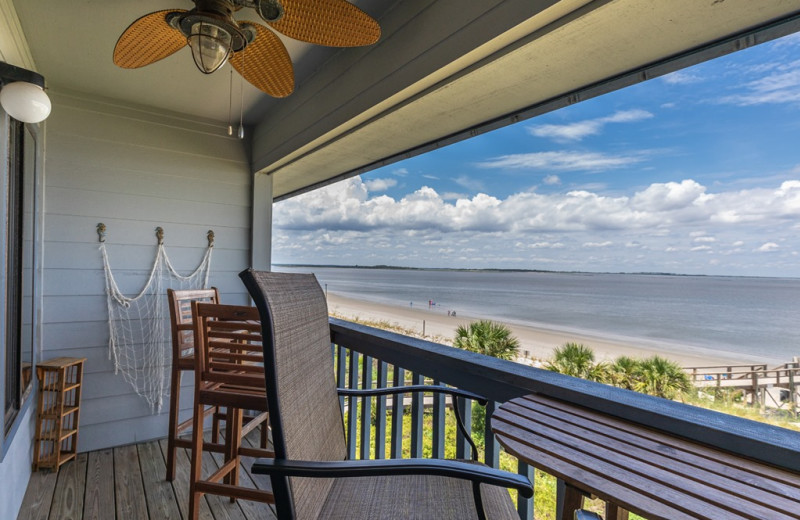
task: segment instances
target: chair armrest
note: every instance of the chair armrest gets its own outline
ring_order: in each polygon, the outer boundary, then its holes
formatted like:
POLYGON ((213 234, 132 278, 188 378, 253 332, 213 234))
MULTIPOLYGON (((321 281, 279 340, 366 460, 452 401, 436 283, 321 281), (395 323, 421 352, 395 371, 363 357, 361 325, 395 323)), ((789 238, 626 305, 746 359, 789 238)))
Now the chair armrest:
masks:
POLYGON ((435 392, 447 394, 456 397, 461 397, 471 399, 476 401, 480 404, 485 406, 487 403, 487 399, 477 394, 456 388, 447 387, 439 385, 410 385, 404 386, 370 389, 357 389, 337 388, 338 395, 347 396, 355 396, 359 397, 374 396, 397 394, 417 392, 435 392))
POLYGON ((528 498, 533 497, 532 483, 524 476, 496 469, 480 464, 453 460, 431 459, 391 459, 340 461, 306 461, 262 458, 256 460, 252 466, 251 471, 257 474, 279 475, 289 477, 336 478, 393 475, 415 475, 422 474, 443 476, 467 480, 479 484, 486 484, 517 489, 521 496, 528 498))
POLYGON ((461 413, 455 397, 462 397, 475 400, 480 404, 485 406, 489 400, 477 394, 463 390, 439 385, 409 385, 407 386, 402 386, 372 389, 359 389, 337 388, 337 392, 341 396, 366 397, 395 394, 401 394, 409 392, 437 392, 451 395, 453 404, 453 409, 457 420, 457 424, 459 429, 472 448, 472 461, 478 461, 477 448, 475 443, 471 436, 467 431, 461 416, 461 413))

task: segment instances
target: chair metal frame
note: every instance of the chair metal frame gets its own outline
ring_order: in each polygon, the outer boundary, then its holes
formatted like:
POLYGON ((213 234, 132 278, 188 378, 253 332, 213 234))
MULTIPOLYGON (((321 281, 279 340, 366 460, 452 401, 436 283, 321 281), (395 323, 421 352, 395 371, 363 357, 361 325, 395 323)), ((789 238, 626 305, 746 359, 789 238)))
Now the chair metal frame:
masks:
MULTIPOLYGON (((463 461, 434 459, 345 460, 326 461, 287 460, 282 420, 276 385, 275 360, 275 334, 271 310, 264 292, 257 279, 259 274, 250 268, 239 274, 247 288, 259 311, 264 339, 265 379, 266 390, 271 412, 271 423, 273 434, 274 459, 259 459, 253 464, 252 473, 270 475, 276 502, 277 515, 280 520, 296 518, 293 497, 288 477, 334 478, 341 477, 361 477, 395 475, 436 475, 468 480, 472 483, 473 497, 478 518, 483 519, 487 517, 479 489, 480 483, 517 489, 521 496, 529 498, 534 494, 531 482, 525 477, 486 466, 463 461)), ((359 391, 347 390, 338 392, 344 395, 375 395, 408 392, 410 387, 359 391)), ((460 395, 471 398, 480 398, 468 392, 444 387, 425 387, 424 391, 446 391, 452 395, 460 395)), ((314 276, 280 273, 271 273, 272 276, 294 276, 299 282, 302 276, 314 276)), ((331 359, 331 373, 333 373, 333 360, 331 359)), ((287 303, 296 305, 297 301, 287 303)))

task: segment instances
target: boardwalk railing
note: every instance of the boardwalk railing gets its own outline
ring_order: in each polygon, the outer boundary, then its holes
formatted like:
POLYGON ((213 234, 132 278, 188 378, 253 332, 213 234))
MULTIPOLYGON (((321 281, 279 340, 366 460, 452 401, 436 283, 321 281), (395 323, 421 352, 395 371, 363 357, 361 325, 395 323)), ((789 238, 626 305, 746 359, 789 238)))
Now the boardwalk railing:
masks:
POLYGON ((755 406, 760 405, 761 407, 772 406, 776 408, 786 408, 795 415, 800 402, 800 362, 790 362, 770 369, 765 364, 757 365, 741 365, 694 367, 685 369, 694 385, 701 388, 717 388, 744 390, 746 401, 755 406), (782 393, 777 395, 769 389, 778 389, 782 393))
MULTIPOLYGON (((797 433, 781 428, 571 377, 511 362, 488 357, 435 343, 337 319, 330 318, 331 334, 339 385, 350 388, 370 388, 436 382, 480 394, 489 399, 486 414, 488 419, 499 404, 513 398, 535 393, 590 408, 600 413, 638 423, 654 429, 800 473, 800 437, 797 433)), ((400 398, 390 405, 384 398, 366 399, 360 405, 361 414, 348 412, 358 409, 358 403, 350 397, 343 404, 348 411, 346 426, 351 458, 396 458, 402 456, 403 428, 402 414, 410 412, 410 456, 422 456, 425 436, 431 435, 431 457, 443 457, 445 441, 445 404, 441 397, 433 397, 432 432, 425 432, 423 425, 424 404, 422 396, 415 394, 408 411, 400 398)), ((491 432, 486 420, 484 461, 494 467, 498 467, 500 449, 491 432)), ((471 449, 460 433, 456 439, 456 457, 467 459, 471 449)), ((521 519, 533 517, 531 500, 521 500, 518 505, 521 519)), ((470 427, 471 403, 462 402, 466 426, 470 427)), ((519 472, 533 479, 532 468, 520 463, 519 472)))

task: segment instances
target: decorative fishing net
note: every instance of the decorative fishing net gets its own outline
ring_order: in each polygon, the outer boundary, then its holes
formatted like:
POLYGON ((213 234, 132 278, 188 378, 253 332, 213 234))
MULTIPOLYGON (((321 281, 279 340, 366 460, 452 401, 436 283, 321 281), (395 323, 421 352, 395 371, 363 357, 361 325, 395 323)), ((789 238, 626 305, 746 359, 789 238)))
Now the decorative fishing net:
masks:
POLYGON ((120 374, 150 406, 153 413, 160 413, 165 396, 170 392, 171 342, 166 288, 172 288, 178 290, 207 288, 213 246, 208 247, 202 260, 194 272, 186 276, 180 275, 173 267, 162 244, 159 245, 150 275, 142 291, 134 297, 127 297, 121 292, 113 275, 104 241, 100 246, 105 274, 109 323, 109 358, 113 360, 116 374, 120 374))

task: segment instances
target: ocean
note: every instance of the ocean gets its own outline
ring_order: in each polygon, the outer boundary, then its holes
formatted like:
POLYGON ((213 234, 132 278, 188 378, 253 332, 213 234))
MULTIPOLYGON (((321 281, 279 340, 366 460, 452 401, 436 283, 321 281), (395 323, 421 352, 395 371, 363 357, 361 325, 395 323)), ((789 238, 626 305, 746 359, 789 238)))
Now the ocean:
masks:
POLYGON ((677 346, 734 354, 742 358, 776 365, 791 361, 793 356, 800 356, 800 279, 778 278, 657 275, 653 274, 613 274, 339 268, 275 266, 275 271, 314 272, 323 288, 349 298, 401 306, 428 306, 429 301, 461 315, 481 317, 512 323, 600 336, 664 347, 677 346))

